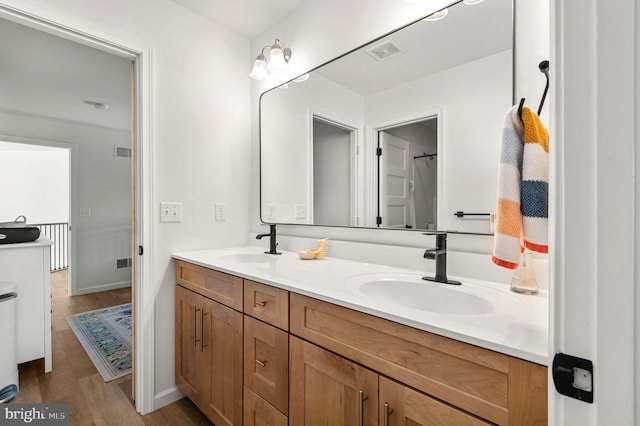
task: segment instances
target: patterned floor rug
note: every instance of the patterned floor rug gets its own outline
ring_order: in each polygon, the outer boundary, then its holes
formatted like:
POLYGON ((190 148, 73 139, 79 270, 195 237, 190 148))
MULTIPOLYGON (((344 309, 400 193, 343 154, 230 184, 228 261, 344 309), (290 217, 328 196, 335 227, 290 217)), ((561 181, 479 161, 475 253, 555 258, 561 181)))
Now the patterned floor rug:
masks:
POLYGON ((77 314, 66 317, 68 323, 105 381, 107 382, 131 373, 132 355, 132 316, 131 303, 77 314))

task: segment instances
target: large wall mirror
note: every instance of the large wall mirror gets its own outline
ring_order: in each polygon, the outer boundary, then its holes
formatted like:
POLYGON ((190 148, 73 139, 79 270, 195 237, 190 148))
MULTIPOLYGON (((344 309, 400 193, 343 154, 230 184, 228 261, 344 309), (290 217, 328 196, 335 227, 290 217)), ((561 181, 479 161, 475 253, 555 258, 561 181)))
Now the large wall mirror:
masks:
POLYGON ((489 213, 495 211, 495 197, 503 119, 513 100, 513 0, 486 0, 473 6, 458 1, 447 8, 446 16, 438 20, 421 20, 376 40, 315 69, 307 74, 262 94, 260 105, 261 220, 268 223, 452 231, 490 233, 489 213))

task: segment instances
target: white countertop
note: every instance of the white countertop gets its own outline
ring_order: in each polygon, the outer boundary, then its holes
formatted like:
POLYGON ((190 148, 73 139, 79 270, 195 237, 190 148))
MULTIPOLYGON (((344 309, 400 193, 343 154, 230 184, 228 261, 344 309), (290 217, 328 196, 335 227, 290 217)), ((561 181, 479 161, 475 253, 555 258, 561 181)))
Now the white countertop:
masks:
POLYGON ((50 246, 54 243, 47 237, 41 234, 39 238, 34 241, 30 242, 17 243, 5 244, 0 244, 0 250, 5 249, 26 248, 30 248, 40 246, 50 246))
POLYGON ((281 255, 266 255, 263 248, 247 246, 177 253, 172 256, 181 260, 312 297, 440 335, 540 364, 548 365, 548 299, 545 293, 534 295, 522 295, 511 292, 507 285, 484 282, 452 276, 448 278, 464 282, 460 287, 421 281, 420 277, 426 274, 422 271, 404 269, 328 257, 321 260, 301 260, 297 253, 283 251, 281 255), (359 292, 357 283, 367 281, 367 277, 384 276, 403 277, 427 285, 445 286, 444 292, 466 292, 474 300, 479 297, 489 302, 490 312, 479 314, 445 314, 410 308, 379 298, 368 296, 359 292))

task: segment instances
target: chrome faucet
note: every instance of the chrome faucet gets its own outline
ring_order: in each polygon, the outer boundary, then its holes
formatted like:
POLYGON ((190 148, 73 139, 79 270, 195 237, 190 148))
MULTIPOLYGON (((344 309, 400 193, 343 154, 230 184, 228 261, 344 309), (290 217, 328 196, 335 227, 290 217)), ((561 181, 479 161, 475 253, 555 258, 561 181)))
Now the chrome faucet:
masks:
POLYGON ((277 252, 276 231, 276 224, 270 224, 270 232, 256 235, 256 239, 261 239, 266 236, 270 236, 270 247, 269 251, 265 251, 266 254, 280 255, 282 253, 278 252, 277 252))
POLYGON ((447 233, 442 231, 436 231, 432 233, 424 233, 424 235, 430 235, 435 234, 436 238, 436 247, 432 249, 427 249, 424 253, 424 258, 435 260, 436 266, 436 270, 435 277, 429 277, 427 276, 421 278, 424 280, 433 281, 435 282, 456 285, 460 285, 461 282, 452 280, 448 280, 446 271, 447 265, 446 259, 447 253, 447 248, 446 243, 447 237, 447 233))

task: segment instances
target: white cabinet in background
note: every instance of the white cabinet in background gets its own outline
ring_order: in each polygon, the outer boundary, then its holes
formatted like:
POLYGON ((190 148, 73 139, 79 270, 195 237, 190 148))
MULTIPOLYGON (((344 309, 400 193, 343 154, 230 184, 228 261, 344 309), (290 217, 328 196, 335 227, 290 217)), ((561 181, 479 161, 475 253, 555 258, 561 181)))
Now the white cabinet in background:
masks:
POLYGON ((51 341, 51 298, 50 259, 51 241, 44 236, 33 242, 25 243, 0 245, 0 281, 14 283, 18 294, 16 306, 17 326, 17 362, 22 363, 41 358, 45 359, 45 373, 52 370, 51 341))

